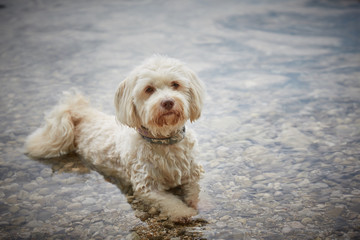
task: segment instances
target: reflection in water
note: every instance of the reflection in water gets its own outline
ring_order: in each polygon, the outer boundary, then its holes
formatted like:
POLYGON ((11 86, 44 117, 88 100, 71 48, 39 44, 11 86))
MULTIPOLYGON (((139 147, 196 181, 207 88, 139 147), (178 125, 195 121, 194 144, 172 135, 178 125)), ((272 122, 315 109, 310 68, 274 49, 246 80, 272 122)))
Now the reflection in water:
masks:
POLYGON ((90 173, 91 170, 87 166, 86 167, 77 154, 73 153, 72 153, 65 156, 52 158, 44 159, 34 159, 32 160, 38 161, 46 165, 50 166, 53 173, 72 173, 85 174, 90 173))
MULTIPOLYGON (((134 215, 146 224, 139 224, 132 228, 131 238, 139 239, 169 239, 175 237, 179 237, 191 239, 206 239, 202 237, 202 230, 208 221, 200 218, 195 218, 183 223, 176 223, 172 222, 165 216, 159 216, 160 212, 155 208, 135 198, 133 194, 131 183, 129 182, 116 171, 112 169, 97 165, 93 165, 87 161, 81 159, 79 155, 72 153, 65 156, 58 157, 47 159, 35 160, 51 167, 53 174, 71 173, 74 174, 90 174, 92 169, 101 174, 107 182, 114 184, 125 196, 128 203, 134 211, 134 215)), ((179 186, 168 191, 182 198, 184 194, 179 186)))

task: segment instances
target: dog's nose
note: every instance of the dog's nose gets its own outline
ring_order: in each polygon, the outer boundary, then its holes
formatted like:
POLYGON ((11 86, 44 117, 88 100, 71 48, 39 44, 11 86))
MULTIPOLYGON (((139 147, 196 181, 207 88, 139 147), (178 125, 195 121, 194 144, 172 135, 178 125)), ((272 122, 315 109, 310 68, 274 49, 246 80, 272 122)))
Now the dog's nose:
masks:
POLYGON ((165 109, 168 110, 171 110, 173 108, 174 104, 174 100, 170 99, 166 99, 168 100, 164 100, 161 102, 161 106, 165 109))

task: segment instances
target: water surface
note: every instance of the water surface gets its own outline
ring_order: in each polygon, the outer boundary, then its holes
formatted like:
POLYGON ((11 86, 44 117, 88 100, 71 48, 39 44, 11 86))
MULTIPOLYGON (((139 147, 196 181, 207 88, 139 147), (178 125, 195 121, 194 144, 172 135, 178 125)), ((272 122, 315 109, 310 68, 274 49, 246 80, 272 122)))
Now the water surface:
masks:
POLYGON ((0 129, 0 238, 5 239, 290 239, 360 239, 360 50, 360 2, 355 0, 335 1, 284 1, 185 1, 173 2, 148 0, 136 1, 41 1, 0 1, 0 129), (200 213, 190 224, 175 225, 157 217, 151 210, 128 195, 128 190, 118 179, 106 176, 83 164, 75 154, 45 161, 33 160, 24 155, 22 148, 25 138, 41 124, 45 112, 55 105, 62 91, 75 87, 87 95, 95 106, 110 114, 114 113, 113 96, 118 83, 123 80, 131 69, 153 53, 165 54, 186 61, 205 82, 208 93, 202 119, 190 126, 197 132, 200 150, 198 159, 204 166, 206 173, 201 181, 200 213))

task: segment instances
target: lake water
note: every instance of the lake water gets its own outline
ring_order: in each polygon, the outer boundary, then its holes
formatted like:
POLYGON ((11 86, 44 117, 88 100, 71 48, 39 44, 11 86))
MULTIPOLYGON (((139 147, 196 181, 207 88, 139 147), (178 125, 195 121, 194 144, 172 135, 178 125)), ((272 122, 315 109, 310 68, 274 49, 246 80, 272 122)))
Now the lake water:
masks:
POLYGON ((30 1, 2 0, 0 4, 0 225, 0 239, 360 239, 360 2, 355 0, 311 0, 175 1, 58 0, 52 1, 34 0, 30 1), (154 53, 165 54, 185 61, 196 71, 207 87, 207 97, 202 119, 188 126, 197 132, 200 150, 198 159, 203 165, 206 172, 201 182, 200 214, 191 223, 183 225, 173 224, 149 213, 148 209, 129 196, 119 180, 107 177, 87 167, 74 155, 43 161, 29 159, 22 150, 26 136, 36 129, 43 121, 43 114, 56 104, 63 91, 75 87, 89 97, 94 105, 110 114, 114 114, 113 99, 115 89, 133 67, 154 53))

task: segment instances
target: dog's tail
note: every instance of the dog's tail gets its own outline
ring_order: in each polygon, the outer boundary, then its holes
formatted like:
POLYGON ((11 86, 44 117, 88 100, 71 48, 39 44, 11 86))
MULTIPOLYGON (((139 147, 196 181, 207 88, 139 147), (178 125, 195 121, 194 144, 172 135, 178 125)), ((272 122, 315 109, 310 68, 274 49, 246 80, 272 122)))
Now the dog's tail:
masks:
POLYGON ((81 95, 79 93, 73 94, 65 92, 64 97, 57 106, 55 106, 50 113, 45 116, 45 124, 34 132, 26 139, 25 148, 25 153, 31 157, 38 158, 48 158, 55 157, 72 152, 75 148, 74 138, 75 136, 74 131, 75 125, 79 120, 78 111, 88 107, 88 101, 81 95))

